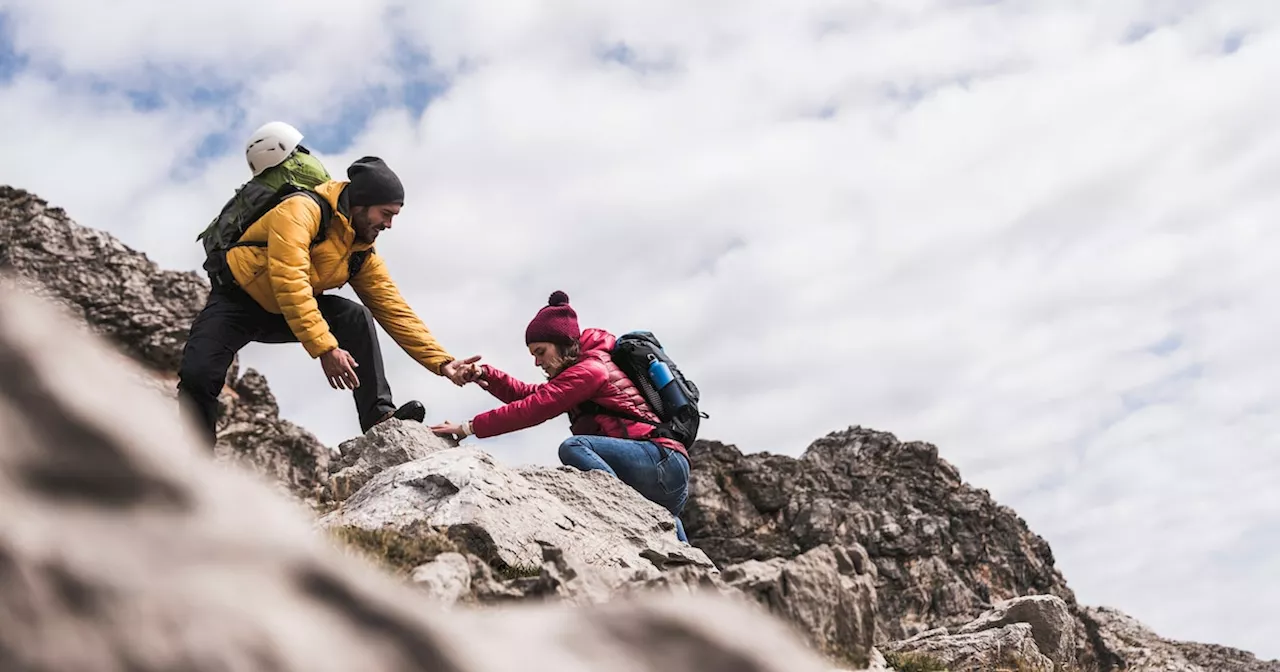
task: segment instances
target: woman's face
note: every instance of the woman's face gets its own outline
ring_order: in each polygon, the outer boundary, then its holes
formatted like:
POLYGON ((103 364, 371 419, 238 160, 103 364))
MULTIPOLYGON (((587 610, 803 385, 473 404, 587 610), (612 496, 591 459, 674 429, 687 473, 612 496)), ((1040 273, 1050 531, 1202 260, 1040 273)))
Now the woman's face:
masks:
POLYGON ((546 342, 534 342, 529 345, 529 351, 533 355, 535 365, 543 370, 548 379, 553 377, 562 369, 564 361, 554 343, 546 342))

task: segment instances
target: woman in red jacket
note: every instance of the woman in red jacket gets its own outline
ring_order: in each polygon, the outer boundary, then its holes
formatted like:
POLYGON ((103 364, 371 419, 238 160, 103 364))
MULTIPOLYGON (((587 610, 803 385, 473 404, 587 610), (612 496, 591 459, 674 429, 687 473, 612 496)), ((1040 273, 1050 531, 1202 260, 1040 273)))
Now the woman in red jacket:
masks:
POLYGON ((599 469, 618 477, 648 499, 667 509, 674 517, 679 540, 687 541, 680 515, 688 494, 689 465, 686 447, 676 440, 649 436, 659 419, 627 376, 611 361, 610 352, 617 339, 602 329, 579 330, 577 316, 564 292, 556 291, 529 324, 524 337, 536 364, 547 375, 547 382, 535 385, 527 384, 491 366, 474 366, 472 378, 506 405, 477 415, 463 424, 444 423, 431 428, 436 434, 460 439, 472 435, 482 439, 531 427, 567 412, 573 435, 559 446, 560 462, 582 470, 599 469), (614 416, 608 412, 650 420, 653 425, 614 416))

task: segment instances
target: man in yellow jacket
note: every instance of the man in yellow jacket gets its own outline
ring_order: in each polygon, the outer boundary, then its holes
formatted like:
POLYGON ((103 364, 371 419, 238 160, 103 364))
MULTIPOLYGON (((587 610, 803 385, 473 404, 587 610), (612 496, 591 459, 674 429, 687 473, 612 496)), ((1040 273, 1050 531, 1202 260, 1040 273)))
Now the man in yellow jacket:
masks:
POLYGON ((314 189, 329 205, 332 213, 325 235, 317 244, 322 214, 319 203, 303 193, 289 196, 249 227, 225 257, 233 282, 215 283, 205 306, 192 324, 179 370, 178 397, 200 420, 211 446, 215 440, 219 393, 233 358, 249 342, 277 343, 300 342, 312 359, 317 357, 332 388, 352 390, 362 432, 392 416, 422 422, 426 411, 419 401, 411 401, 397 409, 393 402, 377 337, 375 319, 412 358, 432 372, 449 378, 458 386, 466 383, 476 356, 460 362, 441 346, 403 298, 373 246, 380 232, 390 228, 405 199, 401 181, 380 158, 363 156, 348 168, 348 181, 330 180, 314 189), (339 288, 349 282, 364 305, 323 291, 339 288), (364 260, 358 267, 351 263, 353 256, 364 260))

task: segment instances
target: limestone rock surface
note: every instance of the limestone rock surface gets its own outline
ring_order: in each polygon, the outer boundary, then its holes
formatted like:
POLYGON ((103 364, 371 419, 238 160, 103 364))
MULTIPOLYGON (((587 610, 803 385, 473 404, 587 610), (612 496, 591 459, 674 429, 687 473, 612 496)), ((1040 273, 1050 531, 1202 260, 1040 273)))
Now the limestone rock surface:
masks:
POLYGON ((994 670, 1018 670, 1022 672, 1056 672, 1053 662, 1039 651, 1035 642, 1030 624, 1016 623, 995 628, 965 633, 950 633, 945 627, 926 632, 907 639, 882 645, 890 666, 902 656, 924 656, 943 663, 949 672, 986 672, 994 670))
POLYGON ((336 501, 344 501, 366 484, 369 480, 382 471, 426 456, 434 451, 455 447, 458 443, 436 436, 422 423, 411 421, 402 421, 394 418, 374 426, 365 434, 343 442, 338 447, 339 457, 329 462, 329 496, 336 501))
MULTIPOLYGON (((877 607, 876 590, 870 574, 858 570, 847 549, 822 545, 791 559, 776 558, 766 561, 750 560, 724 569, 724 579, 728 584, 743 591, 792 624, 814 647, 828 656, 860 666, 868 664, 874 642, 877 607)), ((852 556, 865 555, 861 548, 856 548, 852 556)))
POLYGON ((459 446, 430 451, 417 459, 382 470, 338 507, 319 519, 322 526, 354 525, 363 529, 429 527, 443 528, 474 553, 499 567, 537 569, 543 561, 543 545, 554 546, 589 565, 625 568, 690 564, 713 568, 713 564, 701 550, 677 540, 671 515, 614 477, 599 471, 583 472, 568 467, 511 469, 475 447, 459 446))

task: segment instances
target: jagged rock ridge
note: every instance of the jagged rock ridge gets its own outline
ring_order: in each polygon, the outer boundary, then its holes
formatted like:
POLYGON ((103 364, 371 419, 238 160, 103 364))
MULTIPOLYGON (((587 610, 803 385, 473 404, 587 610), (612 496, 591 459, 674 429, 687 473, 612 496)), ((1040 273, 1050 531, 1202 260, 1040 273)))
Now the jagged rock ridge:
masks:
POLYGON ((25 278, 38 281, 46 290, 45 295, 56 297, 61 303, 74 309, 83 322, 145 366, 163 373, 176 373, 190 323, 204 303, 209 284, 197 274, 162 270, 144 254, 134 251, 109 234, 74 224, 62 209, 54 207, 28 192, 0 185, 0 268, 25 278))
POLYGON ((1225 646, 1170 640, 1161 637, 1133 618, 1113 608, 1099 607, 1085 607, 1083 611, 1086 618, 1096 624, 1100 637, 1114 665, 1119 669, 1176 672, 1280 672, 1280 661, 1261 661, 1251 653, 1225 646))
POLYGON ((1231 672, 1280 671, 1280 662, 1257 663, 1250 654, 1206 645, 1182 644, 1170 647, 1157 637, 1131 637, 1133 619, 1106 618, 1081 606, 1055 566, 1051 549, 1012 509, 994 502, 987 492, 964 483, 955 467, 939 457, 937 447, 923 442, 901 442, 891 434, 853 426, 815 441, 799 458, 765 453, 743 455, 736 447, 713 441, 698 441, 691 452, 691 496, 683 518, 691 540, 721 566, 753 559, 790 558, 820 545, 864 547, 876 569, 876 591, 879 601, 876 644, 888 644, 941 628, 956 630, 1007 599, 1035 595, 1059 597, 1073 617, 1072 639, 1077 649, 1070 658, 1086 669, 1160 670, 1175 650, 1180 659, 1209 661, 1213 668, 1231 672))
POLYGON ((1029 530, 1015 512, 994 502, 987 492, 965 485, 954 467, 939 457, 935 446, 918 442, 902 443, 889 433, 853 428, 815 441, 800 458, 763 453, 745 456, 734 447, 711 441, 699 441, 692 450, 693 473, 690 500, 684 518, 690 538, 719 564, 793 556, 822 544, 858 544, 864 547, 878 570, 882 639, 901 639, 935 627, 962 624, 990 607, 997 601, 1028 594, 1052 594, 1074 604, 1074 596, 1055 566, 1049 544, 1029 530))

